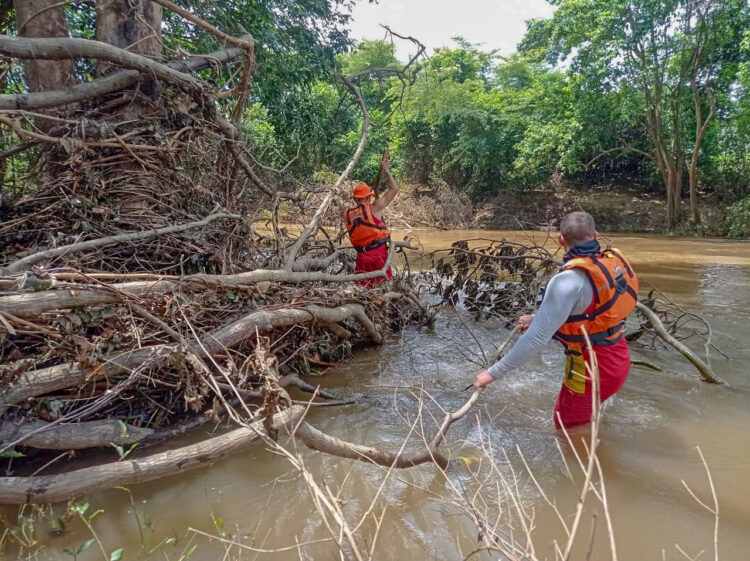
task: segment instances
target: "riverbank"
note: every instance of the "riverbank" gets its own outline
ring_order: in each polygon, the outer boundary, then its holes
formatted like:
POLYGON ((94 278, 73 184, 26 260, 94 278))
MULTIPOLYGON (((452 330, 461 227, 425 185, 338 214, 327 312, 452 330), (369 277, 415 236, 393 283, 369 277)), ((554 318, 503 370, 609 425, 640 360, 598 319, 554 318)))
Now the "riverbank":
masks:
MULTIPOLYGON (((522 191, 510 191, 499 194, 484 202, 472 203, 468 195, 456 192, 444 185, 433 186, 405 184, 398 198, 388 212, 391 224, 401 227, 432 226, 440 228, 464 228, 506 230, 529 229, 544 229, 549 226, 555 227, 560 217, 575 210, 585 210, 595 217, 598 227, 609 232, 670 234, 715 237, 724 237, 727 233, 727 207, 709 202, 702 202, 703 225, 694 228, 686 224, 676 230, 666 230, 666 202, 663 195, 645 193, 630 188, 612 189, 578 189, 568 186, 522 191)), ((688 206, 685 200, 683 208, 687 212, 688 206)))

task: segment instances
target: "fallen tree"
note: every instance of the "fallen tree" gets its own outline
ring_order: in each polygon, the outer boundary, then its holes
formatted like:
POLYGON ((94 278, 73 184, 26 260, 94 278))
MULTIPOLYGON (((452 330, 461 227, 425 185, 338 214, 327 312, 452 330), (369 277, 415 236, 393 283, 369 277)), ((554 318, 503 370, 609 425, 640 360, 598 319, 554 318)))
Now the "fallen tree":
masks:
MULTIPOLYGON (((257 41, 245 31, 233 36, 167 0, 134 4, 120 0, 96 6, 96 41, 60 33, 44 36, 46 17, 64 27, 63 4, 50 3, 18 11, 18 36, 0 36, 0 53, 26 70, 29 91, 0 95, 0 124, 21 143, 1 155, 9 159, 32 149, 40 153, 38 171, 27 188, 3 200, 0 238, 0 456, 13 455, 12 471, 44 463, 53 451, 149 444, 207 422, 217 422, 232 406, 255 410, 265 429, 276 411, 298 411, 293 398, 278 396, 291 386, 332 404, 349 403, 303 379, 310 370, 345 358, 356 345, 381 344, 386 330, 430 320, 406 275, 383 291, 364 291, 355 282, 385 276, 395 252, 408 248, 408 243, 392 243, 383 270, 353 275, 353 248, 341 243, 343 231, 332 235, 327 230, 338 229, 342 194, 368 140, 368 108, 355 82, 368 76, 341 77, 341 83, 363 113, 363 125, 357 149, 332 185, 293 190, 269 179, 267 168, 258 164, 239 123, 252 82, 257 41), (160 37, 162 8, 228 46, 205 55, 165 50, 160 37), (277 404, 270 403, 268 374, 253 362, 255 349, 264 342, 282 371, 274 370, 277 404), (278 209, 285 200, 285 213, 307 223, 299 236, 289 236, 278 224, 278 209), (90 67, 93 80, 75 83, 74 61, 90 67), (46 69, 65 71, 64 88, 42 79, 46 69), (267 235, 253 224, 269 214, 275 217, 267 235), (223 408, 216 405, 222 391, 232 393, 223 408)), ((103 474, 98 488, 168 473, 178 456, 167 454, 160 459, 112 463, 81 475, 71 471, 66 485, 36 479, 23 500, 53 500, 89 491, 93 473, 103 474)), ((243 433, 193 450, 207 461, 231 453, 256 437, 243 433)), ((11 476, 1 494, 24 480, 11 476)))

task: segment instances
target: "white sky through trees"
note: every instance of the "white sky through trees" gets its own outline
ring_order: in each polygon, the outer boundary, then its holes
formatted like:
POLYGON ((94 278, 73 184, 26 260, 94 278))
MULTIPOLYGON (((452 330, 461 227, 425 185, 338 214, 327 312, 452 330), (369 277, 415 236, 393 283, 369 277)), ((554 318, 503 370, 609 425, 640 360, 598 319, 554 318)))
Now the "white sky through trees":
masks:
MULTIPOLYGON (((538 17, 549 17, 554 9, 544 0, 379 0, 379 4, 370 4, 365 0, 360 0, 353 10, 352 35, 356 40, 367 39, 383 39, 385 32, 378 24, 388 24, 394 32, 415 37, 425 45, 430 56, 436 48, 456 45, 451 41, 452 37, 460 36, 472 43, 481 43, 483 50, 499 49, 501 55, 510 55, 526 31, 525 20, 538 17)), ((396 44, 398 57, 404 61, 414 49, 409 43, 400 42, 396 44)))

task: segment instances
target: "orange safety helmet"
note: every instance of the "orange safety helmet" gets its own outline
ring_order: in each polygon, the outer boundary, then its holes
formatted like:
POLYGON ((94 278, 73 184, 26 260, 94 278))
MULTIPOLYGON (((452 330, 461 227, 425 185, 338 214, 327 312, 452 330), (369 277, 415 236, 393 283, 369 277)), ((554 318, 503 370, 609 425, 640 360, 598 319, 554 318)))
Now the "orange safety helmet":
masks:
POLYGON ((365 184, 357 184, 353 190, 353 198, 366 198, 375 194, 369 186, 365 184))

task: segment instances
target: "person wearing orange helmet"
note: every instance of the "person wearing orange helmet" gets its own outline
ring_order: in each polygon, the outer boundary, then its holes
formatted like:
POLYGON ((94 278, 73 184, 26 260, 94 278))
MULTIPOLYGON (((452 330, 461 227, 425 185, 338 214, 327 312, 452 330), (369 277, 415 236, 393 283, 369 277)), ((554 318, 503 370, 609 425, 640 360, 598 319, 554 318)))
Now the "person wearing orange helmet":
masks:
MULTIPOLYGON (((375 199, 375 194, 367 184, 357 184, 353 191, 353 197, 356 207, 345 210, 343 214, 344 221, 352 244, 357 252, 355 273, 363 273, 381 270, 387 261, 390 234, 383 219, 383 211, 393 200, 399 192, 399 187, 390 170, 389 156, 386 154, 381 161, 382 170, 387 178, 389 189, 379 198, 375 199)), ((369 288, 385 281, 382 276, 369 279, 364 279, 356 282, 369 288)), ((386 273, 388 278, 392 278, 391 268, 389 266, 386 273)))

